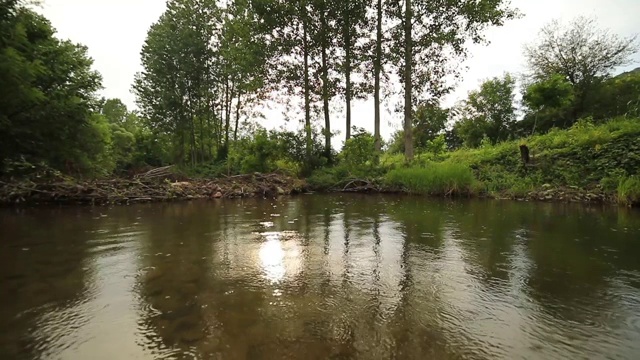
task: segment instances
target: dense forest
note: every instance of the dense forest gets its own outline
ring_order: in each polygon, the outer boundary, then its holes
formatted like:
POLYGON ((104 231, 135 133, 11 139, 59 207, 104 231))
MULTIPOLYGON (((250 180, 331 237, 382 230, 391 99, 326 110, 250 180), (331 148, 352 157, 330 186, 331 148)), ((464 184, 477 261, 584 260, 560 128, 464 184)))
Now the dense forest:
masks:
MULTIPOLYGON (((168 0, 165 13, 150 28, 140 54, 143 69, 133 80, 132 88, 137 100, 137 109, 128 109, 120 100, 99 98, 102 80, 84 46, 57 38, 50 22, 21 0, 3 0, 0 6, 0 176, 13 179, 49 170, 84 178, 121 177, 172 163, 191 178, 276 171, 307 179, 321 189, 359 179, 365 184, 386 176, 388 183, 410 187, 398 171, 419 168, 434 176, 436 164, 460 158, 460 154, 510 144, 509 151, 518 159, 518 146, 561 131, 620 131, 637 136, 640 113, 640 70, 615 75, 616 70, 629 64, 638 47, 637 37, 621 37, 598 27, 596 19, 579 17, 568 23, 556 21, 542 26, 537 41, 524 48, 527 72, 488 79, 452 108, 442 107, 442 98, 454 89, 455 80, 463 76, 461 64, 467 57, 469 44, 486 43, 485 30, 523 16, 505 0, 404 1, 318 0, 168 0), (271 103, 285 104, 287 119, 301 123, 298 131, 268 130, 259 125, 260 108, 271 103), (374 134, 352 126, 352 103, 356 99, 372 99, 374 134), (380 135, 381 107, 386 104, 403 115, 402 128, 386 141, 380 135), (344 136, 344 145, 339 153, 330 145, 334 136, 344 136), (398 103, 388 103, 393 97, 403 99, 398 103)), ((632 135, 625 151, 616 155, 626 163, 597 168, 600 173, 592 182, 638 182, 638 200, 640 196, 639 164, 637 142, 632 135)), ((463 171, 484 182, 484 191, 491 187, 475 164, 467 162, 463 171)), ((547 173, 526 185, 533 189, 549 181, 547 173)), ((501 188, 509 188, 531 174, 526 173, 501 188)), ((560 184, 586 186, 578 181, 564 179, 560 184)))

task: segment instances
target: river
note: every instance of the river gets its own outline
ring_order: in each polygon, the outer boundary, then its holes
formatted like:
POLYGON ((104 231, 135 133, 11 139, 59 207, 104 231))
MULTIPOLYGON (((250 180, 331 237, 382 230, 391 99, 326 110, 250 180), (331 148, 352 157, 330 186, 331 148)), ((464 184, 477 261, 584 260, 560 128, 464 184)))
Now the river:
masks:
POLYGON ((446 201, 406 196, 360 195, 303 195, 272 200, 256 199, 210 201, 111 207, 74 207, 22 209, 0 209, 0 359, 546 359, 639 359, 640 351, 640 211, 579 205, 473 200, 446 201))

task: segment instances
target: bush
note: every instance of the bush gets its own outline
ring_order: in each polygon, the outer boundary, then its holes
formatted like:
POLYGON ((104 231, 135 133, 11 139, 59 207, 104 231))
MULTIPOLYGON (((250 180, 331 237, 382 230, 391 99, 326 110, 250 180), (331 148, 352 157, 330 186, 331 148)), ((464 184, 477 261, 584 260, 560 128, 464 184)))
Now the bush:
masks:
POLYGON ((335 168, 322 168, 315 171, 307 178, 307 183, 311 189, 318 190, 328 190, 334 187, 339 184, 342 180, 348 176, 348 172, 345 172, 343 167, 338 168, 334 167, 335 168))
POLYGON ((373 135, 363 130, 359 131, 355 131, 355 134, 350 139, 346 141, 341 153, 340 154, 340 160, 347 166, 352 167, 365 167, 373 165, 375 161, 375 141, 373 135))

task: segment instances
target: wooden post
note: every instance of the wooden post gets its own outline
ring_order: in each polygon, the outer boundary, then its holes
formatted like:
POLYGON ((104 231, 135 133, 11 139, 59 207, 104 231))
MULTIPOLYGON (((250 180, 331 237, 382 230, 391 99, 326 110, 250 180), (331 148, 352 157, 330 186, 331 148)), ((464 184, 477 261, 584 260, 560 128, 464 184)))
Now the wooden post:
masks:
POLYGON ((530 161, 529 149, 528 148, 526 145, 520 145, 520 151, 522 160, 525 165, 529 163, 530 161))

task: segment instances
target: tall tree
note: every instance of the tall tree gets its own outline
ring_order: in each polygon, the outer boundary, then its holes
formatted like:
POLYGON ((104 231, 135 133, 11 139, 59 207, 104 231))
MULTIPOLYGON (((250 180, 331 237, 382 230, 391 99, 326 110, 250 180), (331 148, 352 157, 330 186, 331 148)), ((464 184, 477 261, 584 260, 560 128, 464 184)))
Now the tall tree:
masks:
MULTIPOLYGON (((204 119, 214 117, 210 105, 212 77, 219 77, 222 69, 211 69, 213 54, 211 44, 214 27, 220 22, 220 12, 213 1, 205 0, 170 0, 167 4, 167 10, 150 29, 141 53, 144 70, 136 76, 133 88, 137 96, 137 102, 143 114, 153 124, 152 130, 172 136, 175 160, 181 164, 186 158, 193 165, 205 158, 204 150, 205 138, 210 132, 204 129, 204 119)), ((219 92, 219 86, 214 91, 219 92)))
POLYGON ((359 68, 363 62, 364 55, 367 51, 357 43, 363 39, 366 33, 367 19, 366 15, 368 2, 364 0, 356 0, 336 1, 332 2, 342 6, 335 15, 338 26, 341 33, 338 40, 342 55, 342 59, 340 70, 344 77, 345 113, 345 130, 346 128, 345 141, 351 137, 352 117, 352 99, 362 96, 364 89, 363 83, 357 83, 353 75, 359 75, 359 68))
POLYGON ((457 76, 459 72, 459 62, 467 56, 467 43, 478 43, 484 41, 483 30, 490 25, 501 26, 505 20, 517 17, 517 12, 511 9, 507 0, 463 0, 441 1, 417 0, 392 0, 389 5, 392 27, 393 48, 400 50, 396 54, 397 73, 403 82, 404 103, 405 158, 410 161, 413 157, 412 117, 413 109, 417 102, 431 98, 438 98, 451 90, 451 84, 447 83, 447 75, 457 76))
POLYGON ((331 134, 330 111, 329 105, 330 101, 330 96, 329 69, 329 53, 331 30, 328 18, 327 0, 319 0, 319 44, 321 55, 321 68, 320 68, 322 83, 322 91, 321 95, 323 102, 323 110, 325 125, 324 131, 325 139, 325 157, 330 160, 331 156, 331 134))
POLYGON ((381 150, 381 144, 380 123, 381 119, 380 106, 380 80, 382 69, 382 40, 383 42, 382 27, 383 16, 382 0, 377 0, 376 9, 376 35, 375 44, 374 67, 374 127, 375 151, 380 152, 381 150))
POLYGON ((89 136, 92 131, 97 129, 91 118, 91 112, 96 109, 98 103, 95 93, 101 86, 101 76, 92 69, 93 61, 88 55, 86 47, 56 38, 54 30, 48 20, 25 7, 19 2, 13 1, 0 6, 0 83, 0 158, 6 160, 23 158, 28 161, 45 162, 49 165, 61 169, 72 167, 76 170, 85 170, 87 163, 100 154, 86 151, 91 144, 89 136))
POLYGON ((622 37, 612 33, 608 30, 599 28, 597 22, 594 18, 578 17, 565 26, 558 20, 553 21, 541 29, 538 41, 525 47, 524 54, 533 78, 538 81, 545 80, 556 74, 561 74, 574 86, 575 98, 572 117, 574 121, 585 113, 588 98, 592 95, 601 79, 610 75, 612 71, 618 67, 628 64, 632 61, 631 55, 638 51, 639 45, 636 36, 622 37))
POLYGON ((290 98, 295 97, 302 99, 302 122, 304 127, 307 163, 311 159, 313 151, 313 131, 311 118, 313 105, 322 93, 322 85, 316 75, 318 67, 314 60, 319 53, 318 18, 313 16, 318 5, 317 0, 297 0, 293 1, 279 0, 253 1, 253 9, 260 20, 259 25, 267 36, 269 51, 269 71, 266 75, 278 93, 286 96, 287 112, 287 119, 294 111, 290 98))

